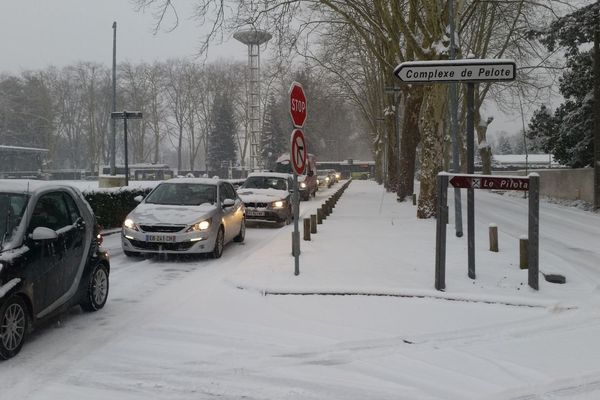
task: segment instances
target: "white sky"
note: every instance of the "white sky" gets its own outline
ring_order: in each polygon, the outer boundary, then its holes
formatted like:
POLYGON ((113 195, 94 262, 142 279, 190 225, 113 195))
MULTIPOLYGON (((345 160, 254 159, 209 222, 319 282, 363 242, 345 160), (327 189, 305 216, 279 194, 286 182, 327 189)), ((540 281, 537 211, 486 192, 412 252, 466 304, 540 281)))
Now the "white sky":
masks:
MULTIPOLYGON (((191 2, 177 2, 176 6, 180 17, 179 26, 172 32, 162 31, 153 36, 154 19, 150 10, 144 12, 135 12, 133 4, 126 0, 54 0, 50 1, 28 0, 9 1, 5 0, 0 7, 0 72, 16 73, 31 69, 42 69, 52 64, 59 67, 82 61, 94 61, 110 66, 112 62, 113 21, 117 21, 117 62, 127 60, 132 62, 162 60, 178 57, 193 57, 198 49, 203 32, 196 22, 189 19, 191 2)), ((226 45, 211 48, 208 59, 215 59, 220 57, 247 60, 247 51, 244 45, 232 39, 226 45)))
MULTIPOLYGON (((117 62, 129 61, 134 62, 164 60, 170 58, 195 57, 203 31, 196 21, 190 20, 192 0, 175 2, 180 19, 178 28, 171 32, 161 31, 156 35, 151 34, 155 24, 151 10, 137 13, 129 0, 54 0, 50 1, 28 0, 5 0, 0 7, 0 72, 19 73, 25 70, 43 69, 50 65, 61 67, 83 61, 95 61, 110 67, 112 60, 112 23, 117 20, 117 62)), ((488 108, 495 118, 488 131, 491 137, 499 130, 517 134, 522 128, 520 112, 507 115, 492 107, 488 108)), ((231 38, 225 38, 226 44, 218 46, 211 46, 208 57, 208 61, 220 58, 247 60, 247 50, 245 46, 231 38)), ((525 110, 525 124, 529 121, 531 110, 525 110)), ((167 18, 164 25, 169 27, 174 20, 167 18)))

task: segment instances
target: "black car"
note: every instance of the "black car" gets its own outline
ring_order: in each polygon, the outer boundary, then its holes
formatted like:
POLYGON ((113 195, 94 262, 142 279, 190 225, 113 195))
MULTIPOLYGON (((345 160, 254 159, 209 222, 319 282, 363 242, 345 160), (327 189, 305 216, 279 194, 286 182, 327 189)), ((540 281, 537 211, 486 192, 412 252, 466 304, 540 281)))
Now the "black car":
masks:
POLYGON ((18 354, 30 329, 40 322, 76 305, 87 311, 95 311, 103 308, 108 296, 110 267, 108 255, 101 247, 101 238, 92 210, 80 191, 70 186, 31 181, 0 180, 0 359, 8 359, 18 354))

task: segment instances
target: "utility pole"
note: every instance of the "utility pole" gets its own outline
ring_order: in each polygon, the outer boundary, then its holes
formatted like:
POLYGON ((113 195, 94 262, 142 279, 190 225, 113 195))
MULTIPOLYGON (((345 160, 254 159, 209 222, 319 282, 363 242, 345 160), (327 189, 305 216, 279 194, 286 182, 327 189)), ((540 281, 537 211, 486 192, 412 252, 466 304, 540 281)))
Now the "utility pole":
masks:
POLYGON ((595 120, 594 143, 594 209, 596 210, 600 209, 600 26, 600 10, 597 11, 594 38, 594 54, 593 79, 594 85, 594 112, 595 120))
MULTIPOLYGON (((118 22, 114 21, 112 26, 113 30, 113 51, 112 74, 112 113, 116 112, 116 35, 117 23, 118 22)), ((111 125, 110 150, 110 175, 116 175, 116 123, 115 119, 111 119, 111 125)))

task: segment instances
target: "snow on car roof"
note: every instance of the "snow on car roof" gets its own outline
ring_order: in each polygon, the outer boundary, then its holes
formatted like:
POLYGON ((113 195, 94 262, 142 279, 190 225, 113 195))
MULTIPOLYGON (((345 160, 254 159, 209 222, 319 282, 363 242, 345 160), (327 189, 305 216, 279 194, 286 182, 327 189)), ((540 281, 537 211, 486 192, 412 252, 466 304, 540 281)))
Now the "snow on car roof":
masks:
POLYGON ((274 172, 253 172, 248 175, 248 178, 253 177, 272 177, 283 178, 287 178, 291 177, 291 174, 286 173, 274 172))
POLYGON ((58 184, 54 182, 50 181, 27 180, 25 179, 0 179, 0 192, 9 193, 30 193, 35 192, 41 189, 52 188, 72 188, 74 187, 69 185, 63 184, 58 184))
POLYGON ((222 179, 206 178, 182 178, 176 177, 178 178, 174 178, 164 181, 166 183, 186 183, 201 184, 216 185, 221 182, 225 182, 226 181, 222 179))

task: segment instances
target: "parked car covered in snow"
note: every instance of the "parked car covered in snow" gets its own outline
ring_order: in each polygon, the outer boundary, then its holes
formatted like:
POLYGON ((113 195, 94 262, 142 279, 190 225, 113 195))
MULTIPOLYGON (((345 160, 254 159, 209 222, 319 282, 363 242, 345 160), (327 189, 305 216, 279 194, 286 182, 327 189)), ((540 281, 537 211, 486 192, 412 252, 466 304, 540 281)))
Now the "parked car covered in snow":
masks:
POLYGON ((144 198, 138 197, 139 204, 126 218, 123 224, 121 237, 123 251, 128 256, 135 256, 145 253, 161 253, 184 254, 209 253, 213 258, 220 258, 225 245, 231 241, 243 242, 245 235, 245 209, 242 201, 238 196, 231 183, 221 179, 199 178, 174 178, 160 184, 144 198))
POLYGON ((21 349, 29 330, 43 321, 77 304, 87 311, 96 311, 103 307, 108 297, 110 264, 108 255, 101 247, 101 238, 94 214, 80 191, 70 186, 33 181, 0 180, 0 359, 7 359, 16 355, 21 349))
POLYGON ((238 190, 238 194, 244 203, 246 210, 246 218, 250 221, 258 221, 279 223, 283 225, 291 223, 293 217, 291 197, 293 187, 293 183, 291 175, 286 173, 268 172, 256 172, 250 174, 244 183, 238 190))

